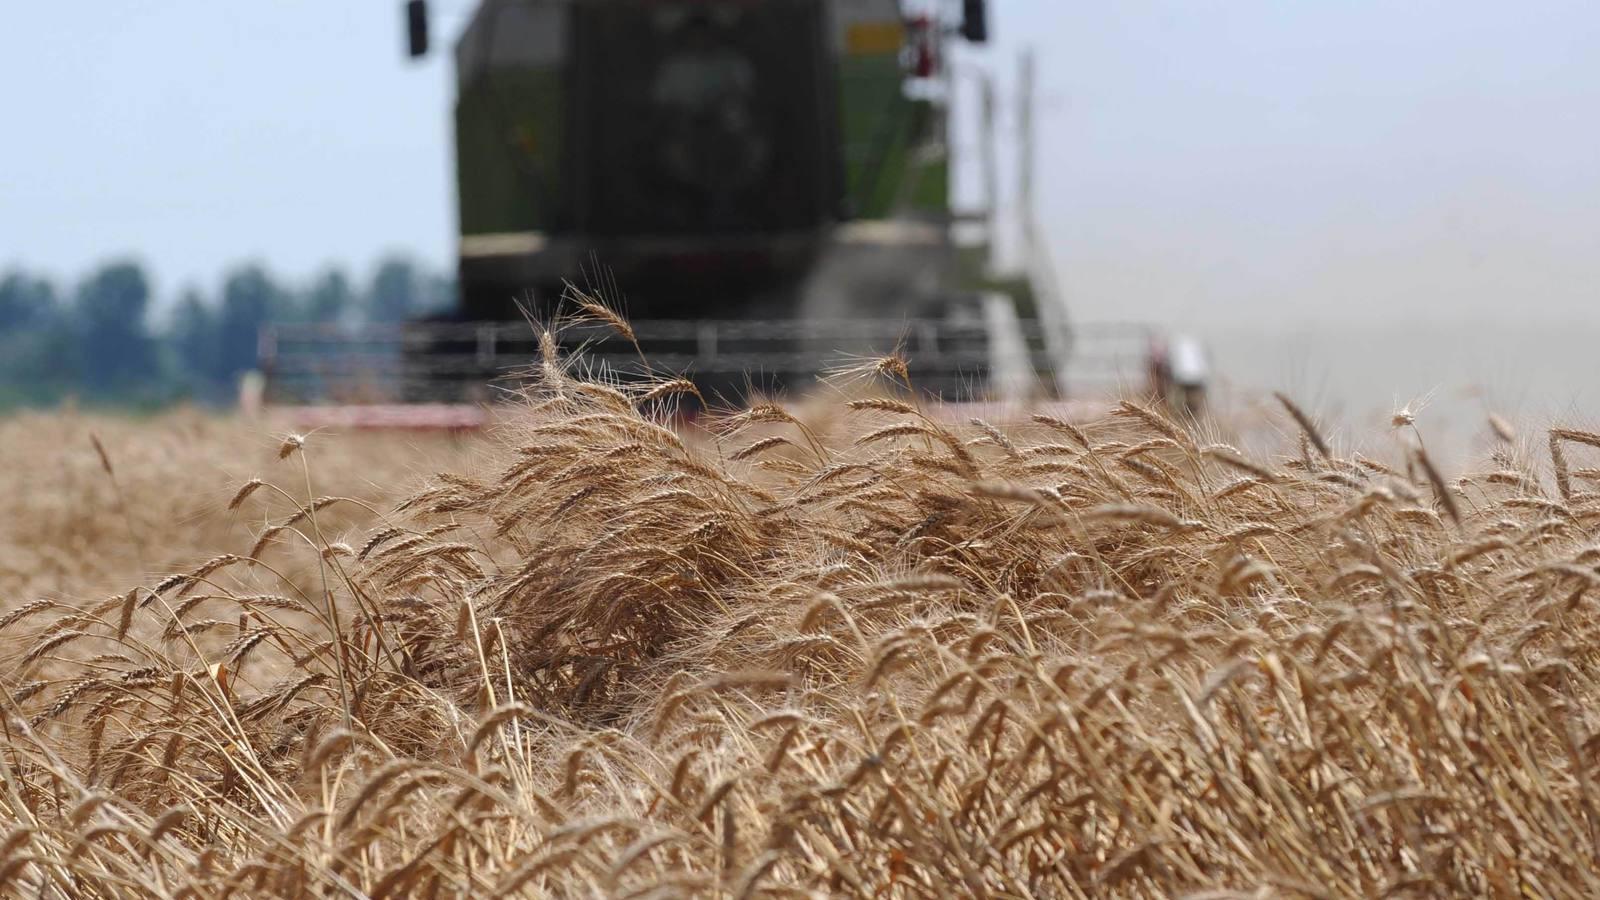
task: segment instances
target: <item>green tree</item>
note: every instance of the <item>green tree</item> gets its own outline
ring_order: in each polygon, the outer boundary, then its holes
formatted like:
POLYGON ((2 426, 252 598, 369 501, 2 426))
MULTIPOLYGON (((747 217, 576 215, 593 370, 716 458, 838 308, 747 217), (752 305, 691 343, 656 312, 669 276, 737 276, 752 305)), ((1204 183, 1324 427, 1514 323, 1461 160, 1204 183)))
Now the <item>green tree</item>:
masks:
POLYGON ((171 314, 167 331, 177 367, 191 387, 209 388, 217 385, 215 377, 219 367, 217 342, 218 316, 197 288, 191 286, 185 290, 171 314))
POLYGON ((54 286, 48 282, 18 271, 7 272, 0 282, 0 335, 14 335, 35 327, 41 322, 59 312, 54 286))
POLYGON ((149 277, 136 262, 116 261, 97 267, 65 298, 49 280, 21 270, 0 273, 0 407, 53 403, 80 389, 99 401, 146 403, 185 395, 210 401, 227 401, 239 374, 257 365, 261 328, 272 322, 400 322, 454 302, 454 279, 426 270, 402 255, 385 258, 368 284, 356 287, 341 269, 329 267, 301 290, 290 292, 261 265, 237 266, 227 273, 220 293, 210 298, 191 286, 179 294, 156 335, 148 319, 156 304, 149 277))
POLYGON ((414 263, 404 257, 392 256, 380 262, 365 298, 364 309, 367 320, 372 322, 387 323, 404 321, 420 308, 421 278, 414 263))
POLYGON ((226 276, 222 292, 222 302, 215 333, 216 361, 212 373, 215 380, 225 386, 230 386, 239 375, 257 366, 260 334, 263 326, 270 321, 280 320, 292 305, 287 294, 261 266, 252 264, 235 269, 226 276))
POLYGON ((14 270, 0 280, 0 407, 21 403, 32 404, 49 402, 60 396, 76 378, 76 356, 66 317, 55 286, 47 280, 14 270))
POLYGON ((309 321, 327 323, 344 323, 355 308, 355 294, 349 280, 341 270, 330 268, 318 277, 306 293, 302 306, 305 315, 309 321))
POLYGON ((80 372, 84 386, 94 395, 124 397, 147 391, 158 374, 156 346, 148 330, 147 316, 151 292, 149 282, 142 268, 137 263, 122 261, 103 265, 78 287, 73 309, 80 372))

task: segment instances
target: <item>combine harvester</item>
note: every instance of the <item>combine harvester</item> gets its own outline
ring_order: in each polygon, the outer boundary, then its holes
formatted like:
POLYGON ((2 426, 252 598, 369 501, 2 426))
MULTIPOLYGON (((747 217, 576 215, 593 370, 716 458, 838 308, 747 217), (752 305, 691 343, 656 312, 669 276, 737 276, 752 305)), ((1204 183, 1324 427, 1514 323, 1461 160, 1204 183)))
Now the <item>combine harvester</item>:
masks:
MULTIPOLYGON (((988 41, 986 0, 916 3, 911 0, 482 0, 456 43, 455 129, 459 211, 459 298, 453 311, 426 321, 355 331, 323 326, 275 326, 261 336, 266 403, 299 425, 472 427, 486 420, 488 404, 538 361, 537 339, 524 310, 545 321, 557 314, 569 279, 625 313, 653 370, 693 378, 706 396, 737 398, 750 388, 799 390, 832 364, 902 349, 918 388, 952 399, 1055 404, 1148 385, 1158 336, 1142 325, 1071 325, 1031 218, 1031 64, 1024 62, 1019 117, 1018 274, 999 276, 990 267, 999 228, 994 95, 989 74, 955 46, 988 41), (974 101, 960 112, 977 152, 959 160, 983 201, 959 212, 950 199, 959 161, 951 138, 960 96, 974 101)), ((643 374, 639 352, 605 328, 581 325, 560 331, 562 343, 623 379, 643 374)), ((412 57, 428 51, 428 12, 420 0, 405 7, 412 57)))

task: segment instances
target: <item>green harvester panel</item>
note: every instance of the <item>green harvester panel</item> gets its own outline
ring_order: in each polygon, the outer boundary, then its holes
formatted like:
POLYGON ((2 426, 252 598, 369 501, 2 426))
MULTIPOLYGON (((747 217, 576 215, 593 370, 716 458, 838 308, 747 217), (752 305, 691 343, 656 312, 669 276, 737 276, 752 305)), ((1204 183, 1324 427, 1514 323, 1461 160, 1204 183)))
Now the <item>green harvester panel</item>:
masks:
MULTIPOLYGON (((462 235, 521 233, 563 234, 572 231, 576 203, 571 182, 574 149, 567 125, 574 114, 607 116, 606 109, 572 110, 573 73, 582 67, 573 57, 573 3, 560 0, 485 0, 457 46, 458 96, 455 115, 460 224, 462 235)), ((938 216, 949 210, 949 170, 943 155, 917 152, 944 124, 942 112, 928 101, 907 97, 901 52, 906 38, 898 4, 890 0, 814 0, 828 7, 837 32, 818 44, 827 47, 838 91, 837 128, 832 130, 842 176, 840 214, 855 219, 885 219, 908 213, 938 216)), ((704 8, 704 4, 663 2, 637 6, 649 14, 672 8, 704 8)))
POLYGON ((555 230, 558 225, 563 139, 563 96, 561 79, 556 71, 529 69, 500 70, 465 89, 456 108, 456 147, 458 166, 461 225, 463 234, 480 234, 555 230))
POLYGON ((848 198, 855 217, 863 219, 885 219, 904 207, 920 212, 937 213, 948 209, 948 179, 945 162, 913 164, 912 150, 935 121, 931 103, 905 97, 903 70, 897 54, 845 55, 839 61, 841 126, 848 198))

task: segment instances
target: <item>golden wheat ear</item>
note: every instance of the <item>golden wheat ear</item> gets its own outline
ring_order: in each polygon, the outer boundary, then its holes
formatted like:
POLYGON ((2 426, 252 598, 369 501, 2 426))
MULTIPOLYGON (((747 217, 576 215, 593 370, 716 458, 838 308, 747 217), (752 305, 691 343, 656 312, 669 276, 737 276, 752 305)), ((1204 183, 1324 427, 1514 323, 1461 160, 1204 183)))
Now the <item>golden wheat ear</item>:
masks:
POLYGON ((1218 426, 1198 445, 1193 429, 1141 404, 1107 407, 1103 419, 985 417, 903 395, 894 366, 872 360, 860 374, 886 397, 825 395, 733 409, 713 433, 675 425, 649 404, 691 398, 687 383, 597 381, 547 332, 548 382, 442 466, 423 436, 323 436, 287 447, 296 484, 223 476, 199 486, 206 460, 260 444, 259 428, 198 453, 170 425, 98 422, 95 454, 80 423, 0 422, 0 447, 54 426, 39 452, 7 455, 8 516, 0 518, 0 649, 17 663, 0 682, 6 738, 0 749, 0 895, 29 897, 410 896, 1222 896, 1250 890, 1312 896, 1597 896, 1592 770, 1600 759, 1598 469, 1583 467, 1600 434, 1562 426, 1546 434, 1557 487, 1506 438, 1484 472, 1457 476, 1442 451, 1337 458, 1304 410, 1281 401, 1298 426, 1275 456, 1218 426), (108 515, 115 478, 163 575, 150 576, 108 515), (110 594, 99 581, 141 585, 110 594))

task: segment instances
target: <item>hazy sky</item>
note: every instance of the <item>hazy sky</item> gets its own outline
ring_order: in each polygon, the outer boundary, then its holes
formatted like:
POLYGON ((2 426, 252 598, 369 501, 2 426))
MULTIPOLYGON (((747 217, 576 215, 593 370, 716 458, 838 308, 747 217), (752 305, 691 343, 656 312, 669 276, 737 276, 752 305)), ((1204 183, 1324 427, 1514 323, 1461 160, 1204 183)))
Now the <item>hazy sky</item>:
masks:
MULTIPOLYGON (((1495 310, 1596 318, 1591 297, 1600 274, 1600 52, 1600 7, 1585 3, 1121 0, 993 0, 998 62, 1009 73, 1020 37, 1039 47, 1042 79, 1040 209, 1070 295, 1080 314, 1133 316, 1177 323, 1455 317, 1495 310)), ((385 249, 404 249, 444 267, 454 247, 447 55, 416 65, 402 59, 398 0, 279 0, 21 3, 6 9, 0 71, 5 127, 0 142, 0 266, 22 264, 66 277, 111 254, 134 254, 149 262, 166 294, 190 280, 213 285, 221 266, 254 257, 295 278, 337 261, 364 272, 385 249)), ((437 33, 453 37, 471 3, 435 2, 437 33)))

